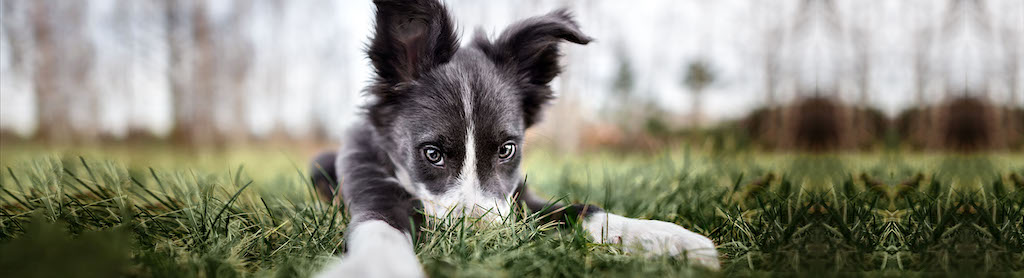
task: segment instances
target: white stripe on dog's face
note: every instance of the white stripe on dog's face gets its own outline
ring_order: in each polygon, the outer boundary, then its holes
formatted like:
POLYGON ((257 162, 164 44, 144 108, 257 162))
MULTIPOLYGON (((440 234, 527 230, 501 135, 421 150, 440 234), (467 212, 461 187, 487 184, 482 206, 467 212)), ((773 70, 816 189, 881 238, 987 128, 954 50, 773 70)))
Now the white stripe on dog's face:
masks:
POLYGON ((475 188, 479 189, 479 178, 476 167, 476 145, 474 137, 473 104, 471 92, 469 86, 464 86, 461 95, 462 102, 464 109, 465 121, 467 125, 466 132, 466 137, 464 151, 465 154, 459 176, 457 177, 458 187, 464 190, 475 188))

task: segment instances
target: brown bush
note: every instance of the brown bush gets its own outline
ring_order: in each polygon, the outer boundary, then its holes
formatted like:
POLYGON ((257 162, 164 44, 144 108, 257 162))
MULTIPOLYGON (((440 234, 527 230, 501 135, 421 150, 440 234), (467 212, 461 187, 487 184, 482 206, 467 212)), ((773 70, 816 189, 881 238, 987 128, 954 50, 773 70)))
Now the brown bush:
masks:
POLYGON ((776 108, 762 108, 754 110, 742 123, 752 139, 762 146, 771 149, 794 149, 814 151, 867 148, 882 138, 889 127, 889 122, 885 115, 876 109, 852 107, 832 98, 815 96, 801 99, 791 104, 776 108))
POLYGON ((1024 120, 1024 114, 1019 107, 1001 107, 979 97, 958 97, 937 105, 908 109, 900 114, 896 121, 896 127, 902 140, 912 147, 918 149, 926 149, 968 151, 995 150, 1020 147, 1021 134, 1024 128, 1021 124, 1024 120))

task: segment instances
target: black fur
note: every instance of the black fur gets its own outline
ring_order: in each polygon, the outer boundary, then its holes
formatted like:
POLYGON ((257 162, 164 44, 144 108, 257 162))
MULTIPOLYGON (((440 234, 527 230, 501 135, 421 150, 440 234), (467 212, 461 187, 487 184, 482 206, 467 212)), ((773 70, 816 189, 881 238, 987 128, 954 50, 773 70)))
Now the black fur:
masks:
POLYGON ((459 48, 459 42, 453 24, 447 11, 442 4, 434 0, 415 0, 409 1, 387 0, 374 0, 377 7, 375 33, 367 50, 367 54, 373 65, 376 75, 373 83, 368 91, 379 99, 369 109, 371 123, 379 127, 386 127, 393 118, 398 100, 407 92, 408 84, 416 80, 423 74, 435 67, 448 62, 459 48))
POLYGON ((351 223, 355 223, 371 220, 381 220, 402 231, 411 231, 410 220, 415 218, 414 214, 417 204, 412 196, 402 188, 394 178, 396 169, 391 166, 387 152, 380 148, 376 141, 375 131, 367 125, 351 129, 348 134, 349 141, 345 142, 340 163, 336 167, 343 180, 343 185, 340 190, 343 199, 352 217, 351 223))
POLYGON ((473 45, 478 48, 501 68, 515 76, 520 91, 526 126, 529 127, 538 121, 541 107, 553 98, 553 93, 548 84, 562 71, 558 62, 560 54, 557 44, 563 40, 579 44, 588 44, 592 39, 581 32, 568 10, 561 9, 542 16, 530 18, 519 22, 511 26, 505 31, 492 43, 479 31, 473 45))
POLYGON ((531 213, 536 213, 543 217, 542 221, 547 222, 553 222, 557 221, 563 224, 578 223, 583 219, 597 212, 604 211, 598 206, 586 204, 573 204, 566 206, 540 198, 530 192, 524 182, 516 191, 516 201, 529 209, 531 213))
POLYGON ((314 187, 322 199, 329 202, 333 201, 334 197, 337 196, 339 182, 337 178, 335 163, 337 157, 336 152, 329 151, 318 154, 311 163, 310 168, 311 181, 314 187))

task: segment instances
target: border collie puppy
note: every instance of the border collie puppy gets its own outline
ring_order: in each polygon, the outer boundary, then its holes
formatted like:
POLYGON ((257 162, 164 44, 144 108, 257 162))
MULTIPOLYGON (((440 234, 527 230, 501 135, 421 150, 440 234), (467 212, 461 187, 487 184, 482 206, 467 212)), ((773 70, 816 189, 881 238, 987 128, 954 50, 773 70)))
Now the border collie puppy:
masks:
POLYGON ((715 269, 719 265, 715 245, 710 239, 668 222, 633 219, 609 213, 594 206, 548 204, 526 189, 520 168, 525 130, 539 121, 541 109, 554 95, 548 83, 560 73, 558 44, 563 41, 584 45, 593 40, 581 32, 569 12, 562 10, 516 22, 493 40, 479 32, 468 47, 461 47, 453 22, 444 6, 438 0, 376 0, 376 27, 367 51, 376 75, 368 90, 373 99, 366 108, 365 120, 349 130, 339 152, 322 154, 313 161, 312 173, 314 184, 323 197, 333 200, 338 193, 352 216, 347 232, 347 255, 321 272, 321 277, 417 277, 425 275, 415 254, 410 235, 426 216, 444 217, 450 213, 457 216, 482 217, 486 221, 497 222, 519 204, 557 221, 579 221, 595 242, 621 244, 625 251, 656 255, 683 255, 692 261, 715 269))

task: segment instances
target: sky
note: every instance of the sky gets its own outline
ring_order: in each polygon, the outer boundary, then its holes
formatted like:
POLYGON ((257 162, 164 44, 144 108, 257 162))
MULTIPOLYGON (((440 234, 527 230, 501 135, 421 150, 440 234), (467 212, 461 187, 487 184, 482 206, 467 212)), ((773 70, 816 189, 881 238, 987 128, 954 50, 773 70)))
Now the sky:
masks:
MULTIPOLYGON (((915 88, 913 66, 920 33, 931 34, 931 45, 925 51, 933 77, 927 84, 928 102, 941 102, 944 88, 991 88, 990 99, 1007 100, 1011 90, 1005 87, 999 66, 1008 58, 1024 65, 1024 57, 1008 57, 999 42, 1009 39, 1024 47, 1024 0, 984 0, 982 13, 968 7, 950 8, 957 1, 905 0, 896 1, 700 0, 488 1, 450 0, 447 4, 456 21, 465 44, 478 28, 493 36, 514 21, 564 7, 574 10, 583 31, 597 40, 587 46, 565 45, 565 76, 552 85, 563 97, 578 100, 583 118, 596 121, 607 120, 606 107, 616 104, 610 88, 622 60, 628 60, 634 73, 636 102, 650 102, 674 115, 687 115, 694 99, 681 81, 688 62, 700 59, 708 62, 718 78, 703 94, 703 111, 711 121, 738 118, 765 102, 765 55, 778 56, 780 80, 776 88, 780 101, 792 100, 799 92, 839 91, 842 98, 855 103, 859 94, 855 68, 862 62, 870 67, 868 104, 892 115, 913 104, 915 88), (1017 33, 1014 39, 1003 31, 1017 33)), ((370 67, 363 50, 372 29, 372 1, 254 1, 243 24, 225 31, 221 42, 230 44, 233 39, 248 40, 254 46, 244 90, 246 97, 245 125, 257 135, 282 127, 292 134, 309 134, 313 116, 332 120, 329 132, 335 136, 358 116, 358 106, 365 101, 361 91, 370 78, 370 67)), ((88 0, 85 24, 75 27, 92 41, 95 58, 91 77, 104 100, 99 116, 80 115, 76 121, 96 121, 108 133, 123 134, 131 127, 143 127, 159 134, 168 132, 174 118, 166 72, 168 65, 162 22, 147 19, 160 17, 157 1, 88 0)), ((26 16, 23 10, 2 12, 4 25, 14 27, 0 29, 0 127, 27 134, 37 126, 31 76, 17 72, 11 50, 11 43, 32 43, 12 40, 10 34, 26 16)), ((205 1, 214 22, 229 17, 239 1, 205 1)), ((217 126, 238 125, 237 120, 226 115, 218 116, 217 126)), ((1017 77, 1024 80, 1024 70, 1017 77)))

